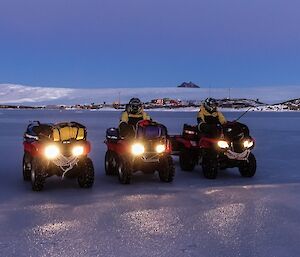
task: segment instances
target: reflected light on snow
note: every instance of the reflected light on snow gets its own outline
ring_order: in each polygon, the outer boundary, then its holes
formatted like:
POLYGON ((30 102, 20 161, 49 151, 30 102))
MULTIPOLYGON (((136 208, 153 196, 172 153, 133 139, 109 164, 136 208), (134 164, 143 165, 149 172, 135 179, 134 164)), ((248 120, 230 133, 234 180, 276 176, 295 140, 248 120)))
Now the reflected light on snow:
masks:
POLYGON ((63 208, 67 206, 63 204, 51 203, 47 203, 45 204, 34 205, 26 206, 25 209, 28 210, 38 212, 42 214, 48 214, 49 212, 59 208, 63 208))
POLYGON ((125 213, 121 215, 121 219, 122 219, 128 223, 130 227, 137 230, 146 236, 147 235, 161 235, 176 236, 182 228, 183 226, 178 215, 177 215, 175 210, 170 208, 163 208, 159 209, 150 209, 133 211, 125 213))
POLYGON ((165 194, 161 195, 147 194, 135 194, 133 195, 129 195, 122 197, 123 201, 127 201, 134 202, 139 201, 143 202, 151 200, 157 200, 162 201, 176 199, 176 195, 174 194, 165 194))
POLYGON ((123 200, 126 201, 134 202, 137 201, 144 201, 154 199, 152 198, 156 196, 151 195, 139 194, 135 194, 133 195, 127 195, 123 197, 123 200))
POLYGON ((58 234, 63 232, 68 231, 77 227, 80 225, 78 221, 60 221, 62 222, 48 223, 47 223, 43 225, 39 225, 33 228, 34 233, 44 237, 49 237, 54 236, 58 234))
POLYGON ((283 184, 277 185, 279 184, 263 184, 259 185, 247 185, 242 187, 245 189, 260 188, 273 188, 282 187, 283 184))
POLYGON ((211 190, 207 190, 203 193, 207 195, 208 195, 222 191, 221 189, 213 189, 211 190))
POLYGON ((237 203, 233 204, 225 205, 224 206, 209 210, 204 215, 207 223, 209 227, 209 231, 212 231, 218 238, 222 243, 227 244, 234 244, 239 239, 237 231, 240 225, 242 224, 243 220, 242 216, 245 210, 245 205, 241 203, 237 203))

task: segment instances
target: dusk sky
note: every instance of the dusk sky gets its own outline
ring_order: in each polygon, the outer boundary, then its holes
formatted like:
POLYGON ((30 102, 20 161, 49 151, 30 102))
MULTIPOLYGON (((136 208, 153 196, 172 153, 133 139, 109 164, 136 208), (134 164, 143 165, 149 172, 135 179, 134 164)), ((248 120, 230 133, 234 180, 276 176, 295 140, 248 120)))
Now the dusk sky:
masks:
POLYGON ((300 85, 300 0, 148 0, 0 0, 0 83, 9 83, 42 86, 79 87, 124 87, 175 86, 184 81, 192 81, 204 87, 232 87, 300 85))

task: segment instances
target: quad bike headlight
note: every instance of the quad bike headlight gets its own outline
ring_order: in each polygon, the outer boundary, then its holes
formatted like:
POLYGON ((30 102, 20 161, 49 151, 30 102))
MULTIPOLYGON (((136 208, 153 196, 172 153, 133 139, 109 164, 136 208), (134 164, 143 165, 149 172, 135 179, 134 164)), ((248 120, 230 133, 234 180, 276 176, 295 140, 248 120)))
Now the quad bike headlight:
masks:
POLYGON ((75 156, 79 156, 83 154, 84 153, 84 149, 83 146, 75 146, 72 150, 72 154, 75 156))
POLYGON ((47 159, 54 159, 58 156, 60 152, 59 148, 55 145, 48 145, 45 149, 44 153, 47 159))
POLYGON ((136 143, 132 145, 131 150, 132 154, 135 155, 140 155, 144 153, 145 151, 145 149, 143 145, 139 143, 136 143))
POLYGON ((224 149, 229 148, 229 145, 227 141, 221 140, 220 141, 219 140, 217 144, 220 148, 224 149))
POLYGON ((163 144, 160 144, 155 147, 157 148, 155 148, 157 153, 161 153, 165 152, 166 148, 167 147, 163 144))
POLYGON ((251 148, 253 145, 254 144, 252 140, 245 140, 243 143, 244 148, 251 148))

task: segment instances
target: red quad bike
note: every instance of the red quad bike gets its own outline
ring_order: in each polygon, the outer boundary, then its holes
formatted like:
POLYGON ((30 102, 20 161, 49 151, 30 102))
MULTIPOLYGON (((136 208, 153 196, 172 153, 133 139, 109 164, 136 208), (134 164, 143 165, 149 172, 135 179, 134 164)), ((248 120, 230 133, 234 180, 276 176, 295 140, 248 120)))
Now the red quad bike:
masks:
POLYGON ((94 169, 92 161, 87 156, 90 151, 90 144, 86 139, 87 134, 86 129, 83 125, 75 122, 52 124, 41 124, 38 120, 29 124, 24 135, 24 139, 23 176, 24 180, 31 180, 32 188, 33 191, 42 191, 46 178, 55 175, 62 177, 77 178, 79 186, 83 188, 87 188, 92 187, 94 180, 94 169))
POLYGON ((166 127, 153 121, 144 120, 137 123, 135 134, 132 138, 124 138, 120 137, 118 128, 111 128, 107 129, 105 142, 107 146, 107 151, 105 157, 105 171, 107 176, 118 175, 120 183, 125 184, 129 184, 133 173, 137 171, 141 171, 144 173, 153 173, 158 170, 159 177, 162 182, 169 182, 173 181, 175 170, 171 154, 171 146, 166 127))
POLYGON ((238 167, 242 177, 254 177, 256 170, 256 161, 255 157, 251 151, 254 147, 254 140, 250 135, 248 127, 245 125, 236 121, 228 122, 222 126, 214 136, 205 135, 199 132, 197 126, 191 126, 184 123, 182 135, 173 136, 171 137, 173 152, 174 155, 179 155, 180 168, 185 171, 192 171, 197 164, 201 163, 204 176, 209 179, 216 179, 218 172, 218 168, 222 169, 238 167))

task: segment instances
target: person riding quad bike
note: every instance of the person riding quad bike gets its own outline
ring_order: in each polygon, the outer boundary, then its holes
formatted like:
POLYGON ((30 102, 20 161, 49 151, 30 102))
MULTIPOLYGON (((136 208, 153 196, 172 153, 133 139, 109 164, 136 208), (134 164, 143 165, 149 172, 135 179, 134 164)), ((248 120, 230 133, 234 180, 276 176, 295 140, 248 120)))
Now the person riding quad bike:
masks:
POLYGON ((249 128, 244 124, 238 122, 239 119, 231 121, 227 121, 221 112, 218 112, 216 100, 209 98, 204 101, 200 109, 198 116, 198 126, 184 124, 182 135, 171 136, 173 155, 179 155, 179 163, 182 170, 187 171, 192 171, 196 165, 201 163, 204 177, 211 179, 216 179, 219 169, 224 169, 237 167, 242 177, 254 177, 256 170, 256 159, 252 151, 255 145, 255 140, 251 137, 249 128))
POLYGON ((198 128, 200 132, 211 136, 215 136, 220 130, 221 126, 225 124, 227 122, 226 119, 222 113, 218 111, 217 106, 218 108, 218 104, 216 100, 212 98, 207 98, 201 106, 197 116, 198 128))
POLYGON ((171 182, 174 176, 175 170, 172 157, 171 156, 171 147, 167 128, 163 125, 153 121, 147 113, 143 111, 142 104, 139 98, 132 98, 127 105, 125 110, 122 114, 120 121, 119 128, 108 128, 106 132, 106 138, 105 143, 107 146, 107 150, 105 156, 105 171, 107 176, 118 175, 120 183, 125 184, 129 184, 131 181, 132 174, 138 171, 142 171, 144 173, 152 174, 158 172, 160 180, 164 182, 171 182))
POLYGON ((139 98, 132 98, 126 106, 125 110, 122 114, 120 120, 119 128, 120 136, 123 137, 133 137, 135 133, 135 129, 138 122, 144 120, 151 120, 150 116, 145 112, 143 111, 143 107, 142 103, 139 98))

